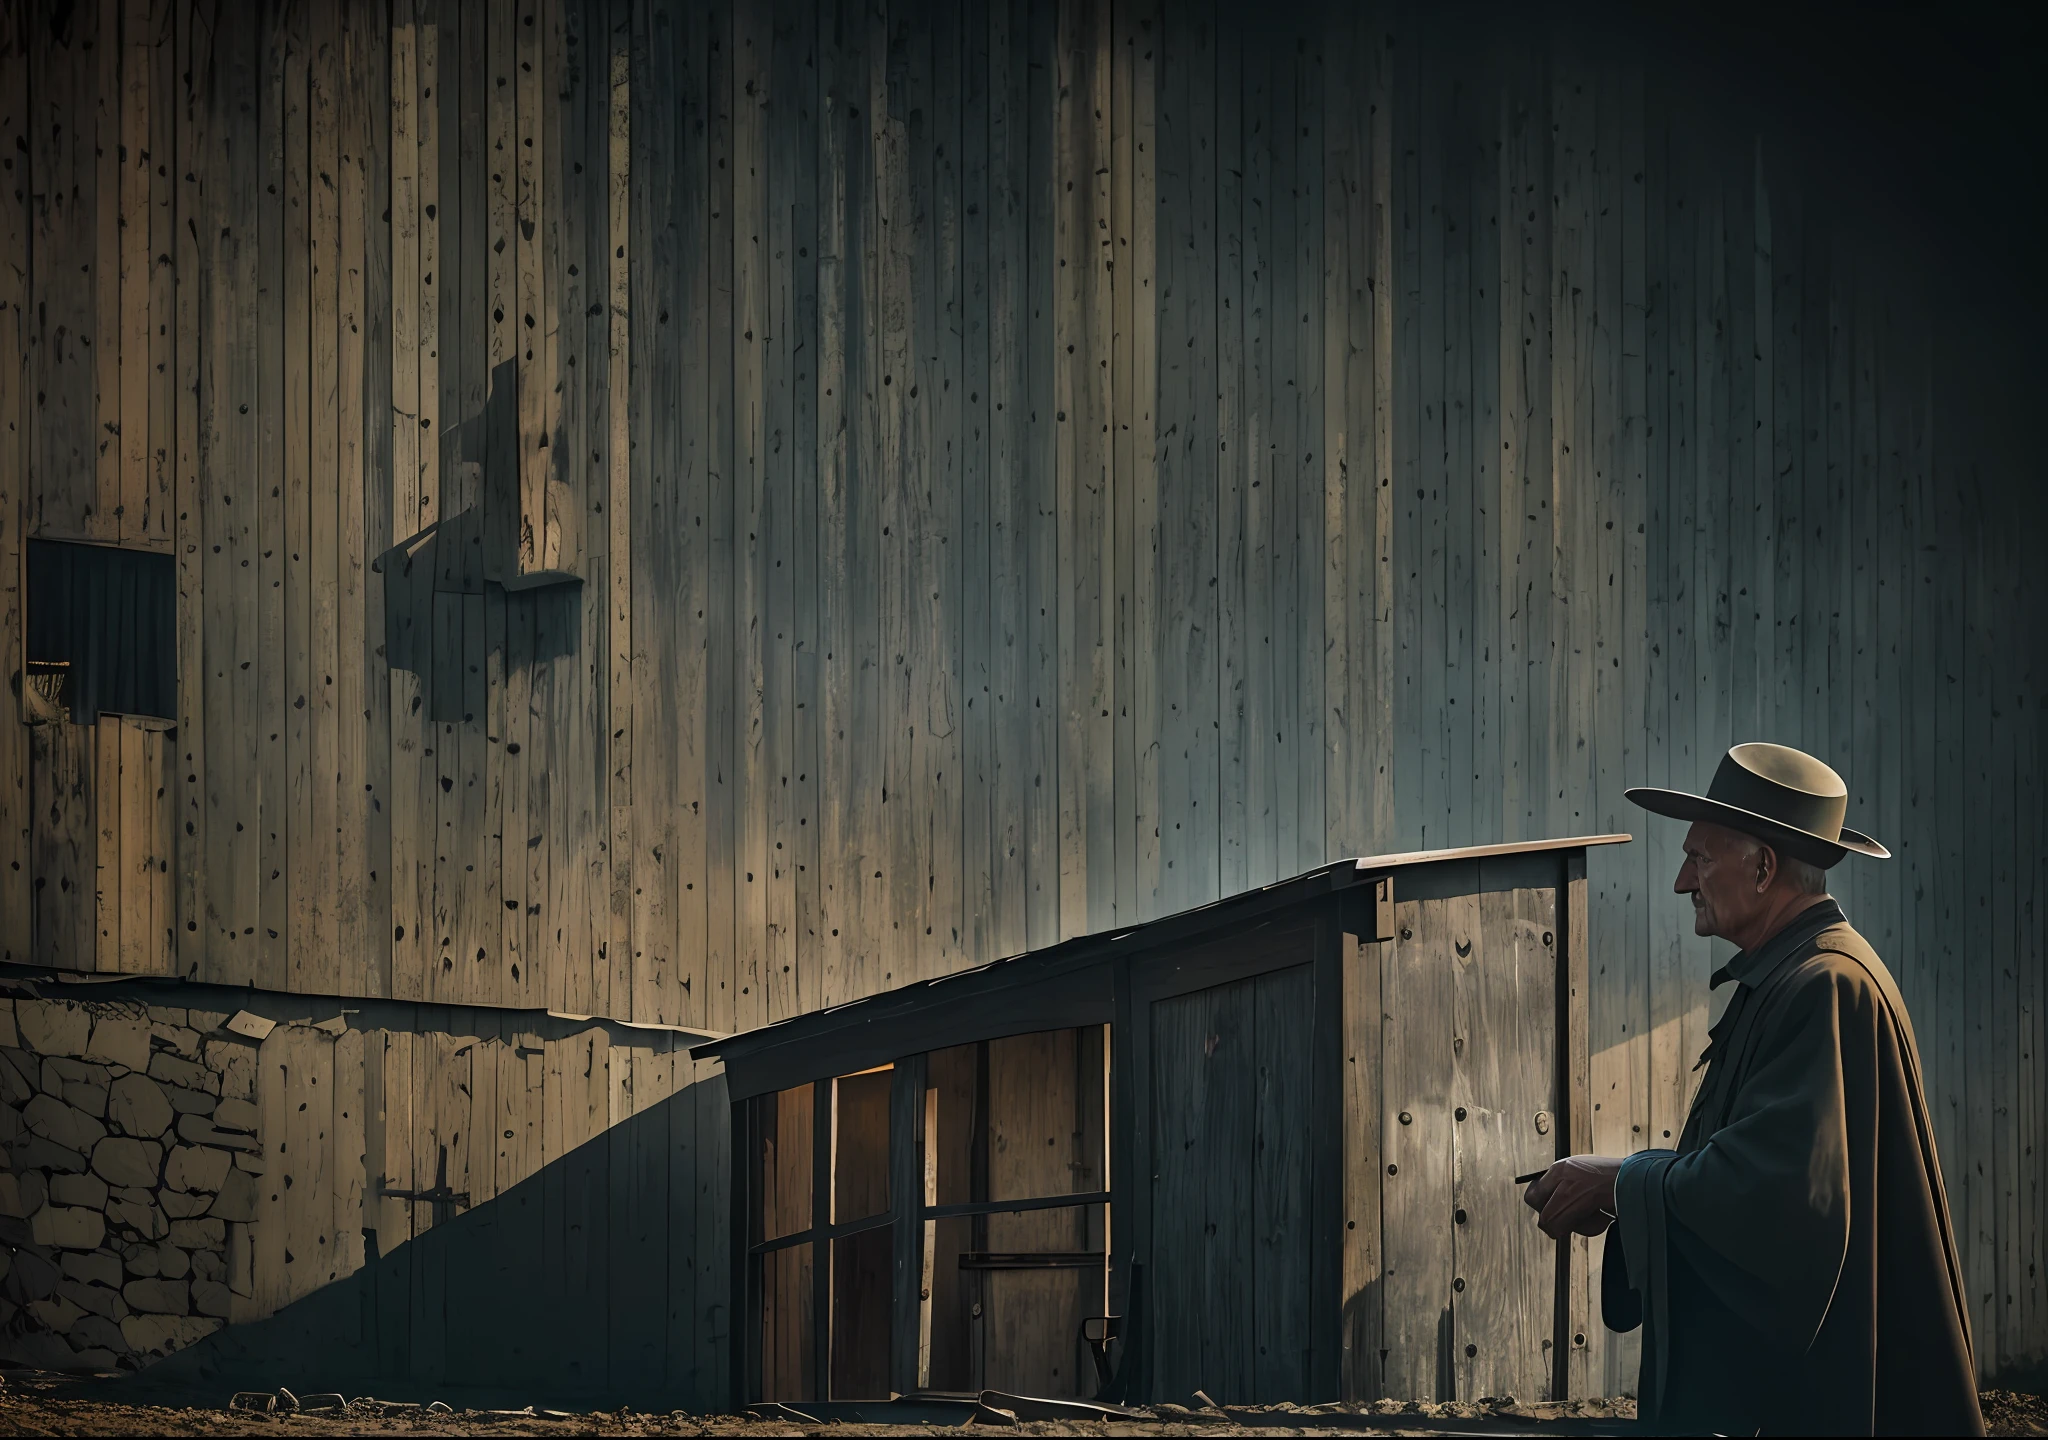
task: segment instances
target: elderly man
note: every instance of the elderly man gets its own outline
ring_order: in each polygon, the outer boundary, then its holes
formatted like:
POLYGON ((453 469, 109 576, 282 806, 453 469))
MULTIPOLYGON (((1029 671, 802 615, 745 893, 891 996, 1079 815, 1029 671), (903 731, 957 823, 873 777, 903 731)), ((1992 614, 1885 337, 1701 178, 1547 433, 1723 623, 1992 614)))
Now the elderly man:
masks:
POLYGON ((1627 798, 1658 814, 1691 822, 1674 889, 1692 900, 1696 934, 1726 938, 1741 950, 1709 983, 1737 985, 1700 1061, 1705 1070, 1676 1150, 1647 1150, 1623 1159, 1579 1155, 1557 1162, 1525 1192, 1547 1235, 1607 1233, 1601 1305, 1610 1329, 1644 1328, 1638 1405, 1646 1430, 1670 1434, 1983 1434, 1963 1289, 1910 1020, 1891 974, 1826 892, 1825 871, 1850 852, 1888 859, 1884 847, 1843 825, 1847 787, 1829 766, 1788 747, 1749 743, 1728 751, 1706 796, 1632 788, 1627 798))

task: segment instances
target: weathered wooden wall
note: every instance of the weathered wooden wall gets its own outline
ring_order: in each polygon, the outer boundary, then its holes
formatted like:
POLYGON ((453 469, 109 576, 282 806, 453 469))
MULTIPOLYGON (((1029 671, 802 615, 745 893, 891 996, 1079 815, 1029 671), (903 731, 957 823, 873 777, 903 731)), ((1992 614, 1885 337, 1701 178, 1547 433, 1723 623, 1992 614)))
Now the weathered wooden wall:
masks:
MULTIPOLYGON (((597 1014, 729 1031, 1070 934, 1180 909, 1348 853, 1624 828, 1645 842, 1592 860, 1596 1140, 1611 1151, 1675 1132, 1709 1014, 1709 955, 1668 893, 1678 834, 1625 806, 1627 783, 1702 784, 1727 743, 1767 737, 1814 749, 1850 777, 1853 816, 1901 857, 1843 867, 1839 889, 1915 1005, 1988 1372, 2048 1358, 2043 1232, 2042 623, 2025 581, 2042 529, 2020 368, 1949 272, 1834 166, 1664 62, 1584 47, 1562 23, 1537 34, 1398 11, 1145 4, 389 0, 244 8, 179 0, 11 3, 0 58, 0 645, 19 674, 24 534, 173 547, 180 572, 174 831, 175 974, 267 988, 597 1014)), ((10 687, 0 721, 0 952, 37 961, 29 745, 10 687)), ((1595 1357, 1617 1384, 1633 1369, 1620 1344, 1595 1357)))
POLYGON ((326 999, 207 986, 122 982, 45 987, 48 999, 0 997, 0 1088, 6 1088, 8 1242, 25 1274, 8 1288, 0 1353, 10 1364, 161 1363, 208 1382, 407 1387, 428 1394, 589 1397, 628 1394, 703 1407, 719 1403, 727 1377, 729 1104, 716 1065, 690 1060, 687 1035, 525 1011, 326 999), (47 1087, 20 1119, 21 1093, 47 1087))

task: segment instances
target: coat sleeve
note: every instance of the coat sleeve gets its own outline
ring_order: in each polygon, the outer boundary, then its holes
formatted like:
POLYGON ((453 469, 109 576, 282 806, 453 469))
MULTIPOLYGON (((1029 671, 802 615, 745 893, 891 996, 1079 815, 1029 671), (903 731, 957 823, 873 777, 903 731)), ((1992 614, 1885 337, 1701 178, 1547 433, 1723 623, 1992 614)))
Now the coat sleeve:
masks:
POLYGON ((1796 1351, 1810 1345, 1828 1311, 1846 1254, 1850 1220, 1849 1125, 1846 1076, 1873 1063, 1877 1002, 1867 978, 1834 964, 1824 955, 1806 961, 1776 987, 1727 1123, 1697 1149, 1660 1165, 1666 1240, 1719 1299, 1747 1323, 1796 1351))
POLYGON ((1643 1323, 1644 1312, 1640 1288, 1630 1273, 1619 1219, 1606 1233, 1601 1276, 1601 1301, 1603 1322, 1608 1329, 1623 1333, 1635 1330, 1643 1323))

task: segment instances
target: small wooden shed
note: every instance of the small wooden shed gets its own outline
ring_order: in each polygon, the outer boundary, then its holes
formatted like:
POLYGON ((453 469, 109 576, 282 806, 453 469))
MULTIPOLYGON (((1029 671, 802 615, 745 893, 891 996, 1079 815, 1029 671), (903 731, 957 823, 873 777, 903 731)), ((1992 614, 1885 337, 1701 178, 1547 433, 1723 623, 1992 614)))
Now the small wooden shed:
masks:
POLYGON ((1630 838, 1607 835, 1348 860, 1196 910, 1021 955, 697 1047, 723 1061, 733 1102, 733 1360, 738 1400, 817 1401, 989 1390, 1047 1396, 1184 1401, 1197 1387, 1222 1403, 1374 1398, 1568 1397, 1585 1392, 1586 1244, 1546 1242, 1521 1204, 1514 1177, 1589 1145, 1586 848, 1630 838))

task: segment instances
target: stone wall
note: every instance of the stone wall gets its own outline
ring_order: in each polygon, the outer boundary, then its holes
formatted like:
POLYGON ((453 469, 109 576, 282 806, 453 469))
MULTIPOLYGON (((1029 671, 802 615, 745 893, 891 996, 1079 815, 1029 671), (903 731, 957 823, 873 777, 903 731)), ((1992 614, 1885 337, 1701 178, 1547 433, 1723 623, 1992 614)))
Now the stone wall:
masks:
POLYGON ((246 1015, 120 1000, 43 999, 17 995, 0 998, 0 1130, 7 1162, 0 1193, 0 1362, 52 1368, 133 1368, 193 1343, 225 1325, 237 1296, 251 1294, 250 1260, 263 1164, 256 1099, 258 1041, 271 1024, 246 1015))

